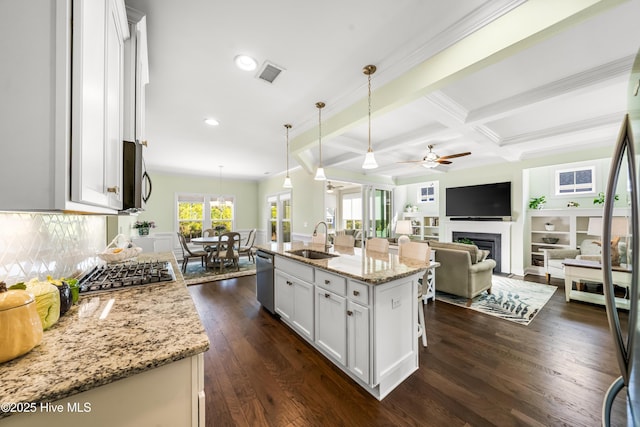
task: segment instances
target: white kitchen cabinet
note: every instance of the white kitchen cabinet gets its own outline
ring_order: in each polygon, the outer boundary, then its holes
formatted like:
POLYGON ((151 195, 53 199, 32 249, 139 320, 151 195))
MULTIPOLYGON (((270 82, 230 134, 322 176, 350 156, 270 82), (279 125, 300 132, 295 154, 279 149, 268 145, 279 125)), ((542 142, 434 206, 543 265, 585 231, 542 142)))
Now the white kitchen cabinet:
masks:
POLYGON ((37 426, 64 427, 87 426, 103 427, 112 426, 128 427, 147 426, 174 426, 205 427, 205 403, 203 354, 201 353, 141 373, 52 402, 37 402, 38 410, 32 413, 16 414, 0 420, 0 427, 28 427, 37 426))
POLYGON ((3 2, 0 20, 0 37, 11 41, 2 57, 12 67, 1 67, 0 80, 11 83, 2 89, 3 104, 12 106, 3 117, 0 137, 11 144, 11 149, 3 150, 0 168, 0 210, 59 210, 114 214, 121 205, 120 195, 122 171, 122 67, 123 41, 129 36, 123 0, 57 0, 50 2, 3 2))
POLYGON ((127 13, 130 37, 125 43, 124 48, 124 135, 124 140, 139 142, 146 145, 146 117, 145 113, 146 107, 146 86, 149 82, 146 16, 133 8, 127 7, 127 13))
POLYGON ((371 383, 370 372, 370 360, 371 356, 370 345, 370 312, 369 308, 349 300, 347 304, 347 365, 349 370, 355 375, 366 383, 371 383))
POLYGON ((280 255, 275 256, 275 310, 283 320, 351 378, 378 399, 382 399, 418 368, 418 340, 417 336, 418 314, 417 288, 419 279, 423 273, 398 278, 385 283, 371 284, 349 278, 334 270, 329 271, 280 255), (312 298, 307 297, 308 286, 313 286, 312 298), (309 325, 313 328, 315 339, 308 331, 309 325), (305 292, 299 292, 303 283, 305 292))
POLYGON ((346 365, 347 361, 347 327, 346 312, 347 302, 346 298, 329 291, 319 286, 316 286, 315 307, 315 326, 316 342, 319 347, 339 364, 346 365))
POLYGON ((275 310, 281 317, 284 321, 294 328, 302 335, 310 340, 313 340, 314 326, 314 311, 313 307, 314 295, 314 287, 312 284, 279 270, 276 267, 275 276, 275 293, 274 298, 275 310))

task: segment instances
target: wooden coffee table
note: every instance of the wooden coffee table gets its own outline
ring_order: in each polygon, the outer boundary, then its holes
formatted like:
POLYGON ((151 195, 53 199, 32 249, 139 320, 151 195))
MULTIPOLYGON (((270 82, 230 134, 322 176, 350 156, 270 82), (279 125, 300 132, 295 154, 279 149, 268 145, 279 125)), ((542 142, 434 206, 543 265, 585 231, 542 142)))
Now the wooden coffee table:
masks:
MULTIPOLYGON (((595 261, 572 259, 563 260, 565 280, 565 296, 567 303, 572 299, 591 303, 605 305, 604 295, 596 294, 572 289, 573 282, 588 281, 592 281, 604 283, 602 266, 599 262, 595 261)), ((629 289, 631 285, 631 281, 632 277, 630 268, 625 265, 612 267, 612 279, 614 284, 625 287, 629 289)), ((615 297, 617 307, 629 309, 629 299, 615 297)))

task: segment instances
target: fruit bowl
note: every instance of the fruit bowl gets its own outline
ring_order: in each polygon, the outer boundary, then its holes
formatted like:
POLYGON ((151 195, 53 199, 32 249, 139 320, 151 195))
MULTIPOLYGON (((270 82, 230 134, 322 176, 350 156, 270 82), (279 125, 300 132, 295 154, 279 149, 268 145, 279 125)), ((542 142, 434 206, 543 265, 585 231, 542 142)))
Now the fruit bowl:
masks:
POLYGON ((544 243, 551 244, 556 244, 559 240, 559 238, 555 237, 543 237, 542 240, 544 243))

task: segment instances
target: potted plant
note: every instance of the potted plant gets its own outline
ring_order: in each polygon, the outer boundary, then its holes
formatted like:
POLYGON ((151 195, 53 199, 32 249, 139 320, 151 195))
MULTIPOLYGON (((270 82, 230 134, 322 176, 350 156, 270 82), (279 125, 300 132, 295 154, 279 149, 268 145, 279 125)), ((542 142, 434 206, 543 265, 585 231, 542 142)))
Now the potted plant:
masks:
MULTIPOLYGON (((593 203, 595 205, 603 205, 605 200, 605 197, 604 192, 600 192, 596 198, 594 198, 593 203)), ((614 197, 614 201, 618 201, 620 199, 619 198, 618 194, 615 194, 614 197)))
POLYGON ((532 209, 541 209, 543 208, 545 203, 546 203, 546 198, 544 195, 536 198, 531 198, 529 202, 529 208, 532 209))
POLYGON ((155 228, 156 226, 154 221, 136 221, 133 226, 133 228, 138 230, 138 234, 141 236, 148 235, 149 233, 149 229, 151 228, 155 228))

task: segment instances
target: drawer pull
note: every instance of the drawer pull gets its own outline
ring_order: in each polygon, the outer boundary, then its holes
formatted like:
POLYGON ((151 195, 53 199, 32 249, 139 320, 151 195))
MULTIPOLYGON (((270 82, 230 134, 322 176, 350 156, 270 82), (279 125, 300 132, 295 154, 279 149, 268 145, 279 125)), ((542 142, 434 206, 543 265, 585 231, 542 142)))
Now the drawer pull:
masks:
POLYGON ((332 282, 330 280, 326 279, 325 278, 324 282, 327 286, 328 285, 332 282))
POLYGON ((325 293, 324 297, 325 295, 325 298, 330 298, 331 295, 329 293, 325 293))
POLYGON ((359 296, 360 294, 360 292, 356 290, 354 290, 353 293, 354 296, 359 296))
POLYGON ((108 193, 113 193, 118 194, 119 192, 119 187, 117 186, 113 186, 115 187, 108 187, 107 190, 108 193))
POLYGON ((287 280, 286 282, 288 286, 289 285, 290 286, 294 284, 292 282, 287 280))

